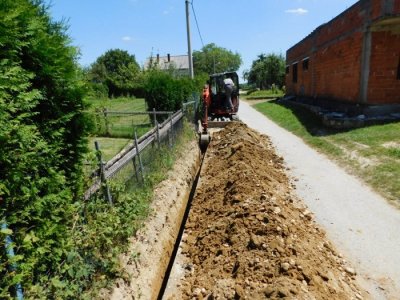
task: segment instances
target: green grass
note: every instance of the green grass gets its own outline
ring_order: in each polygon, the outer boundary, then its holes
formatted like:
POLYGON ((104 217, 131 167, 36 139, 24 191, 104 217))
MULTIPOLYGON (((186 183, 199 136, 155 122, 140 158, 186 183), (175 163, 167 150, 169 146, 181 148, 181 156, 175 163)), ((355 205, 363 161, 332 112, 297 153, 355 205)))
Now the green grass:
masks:
POLYGON ((349 171, 361 178, 383 196, 397 206, 400 205, 400 123, 394 123, 370 126, 346 131, 341 131, 325 128, 317 118, 309 112, 303 108, 295 107, 286 107, 278 104, 273 101, 256 104, 255 108, 267 116, 272 120, 282 127, 302 138, 306 143, 335 160, 349 171))
POLYGON ((93 142, 98 141, 103 158, 104 162, 109 160, 117 154, 126 146, 131 142, 134 140, 130 139, 118 138, 96 137, 90 137, 88 140, 88 147, 91 151, 95 152, 95 147, 93 142))
POLYGON ((250 100, 267 99, 271 99, 281 97, 284 95, 284 92, 280 90, 256 90, 258 91, 253 91, 244 96, 245 99, 250 100))
POLYGON ((114 111, 146 111, 146 104, 144 98, 137 98, 121 97, 112 99, 108 98, 96 99, 89 98, 85 101, 89 106, 89 111, 96 111, 96 109, 101 110, 104 108, 114 111))
POLYGON ((105 115, 103 112, 105 108, 109 111, 126 112, 143 112, 147 110, 145 100, 141 98, 132 98, 123 97, 111 99, 107 98, 101 99, 86 99, 86 103, 90 104, 87 111, 93 118, 95 127, 93 135, 102 137, 127 138, 132 138, 136 130, 138 138, 152 128, 151 121, 148 115, 121 115, 109 114, 105 115))

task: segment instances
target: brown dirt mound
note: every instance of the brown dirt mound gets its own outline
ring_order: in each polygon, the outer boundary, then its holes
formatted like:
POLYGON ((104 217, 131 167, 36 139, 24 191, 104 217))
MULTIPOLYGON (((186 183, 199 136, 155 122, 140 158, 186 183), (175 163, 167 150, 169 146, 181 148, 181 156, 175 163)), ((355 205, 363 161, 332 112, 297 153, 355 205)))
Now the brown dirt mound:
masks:
POLYGON ((240 123, 233 123, 214 135, 207 152, 201 175, 201 180, 193 201, 183 240, 182 253, 189 262, 186 266, 186 274, 180 284, 180 298, 215 299, 259 299, 284 297, 302 299, 362 299, 361 293, 354 282, 355 272, 346 266, 324 234, 315 224, 310 213, 301 202, 293 196, 288 178, 284 173, 283 159, 276 155, 268 138, 259 134, 240 123))

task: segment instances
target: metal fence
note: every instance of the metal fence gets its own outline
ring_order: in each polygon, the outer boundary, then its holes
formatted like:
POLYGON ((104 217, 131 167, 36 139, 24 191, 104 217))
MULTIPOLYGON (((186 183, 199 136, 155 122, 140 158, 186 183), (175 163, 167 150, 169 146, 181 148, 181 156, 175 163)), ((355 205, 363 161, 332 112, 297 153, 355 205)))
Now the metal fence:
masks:
POLYGON ((136 130, 139 136, 140 136, 150 130, 155 124, 154 120, 157 115, 163 115, 174 112, 160 112, 156 111, 152 112, 120 111, 112 111, 105 108, 100 111, 98 111, 94 114, 95 118, 95 123, 96 131, 97 135, 102 136, 111 137, 132 138, 132 132, 136 130))
POLYGON ((136 184, 141 184, 145 179, 145 174, 149 172, 154 159, 159 156, 161 151, 167 151, 172 148, 181 132, 182 132, 183 124, 185 118, 191 122, 195 120, 195 113, 197 109, 197 101, 191 101, 183 104, 183 108, 175 113, 169 112, 161 112, 153 110, 152 112, 112 112, 108 111, 108 115, 114 113, 120 115, 136 115, 143 116, 156 125, 138 138, 139 134, 135 128, 131 142, 120 152, 107 162, 104 161, 101 151, 101 146, 97 141, 95 143, 97 158, 97 165, 96 170, 90 173, 89 180, 90 184, 84 195, 85 201, 101 190, 109 203, 113 205, 113 197, 110 188, 110 184, 115 180, 124 183, 130 182, 136 184), (158 122, 159 116, 169 117, 161 123, 158 122))

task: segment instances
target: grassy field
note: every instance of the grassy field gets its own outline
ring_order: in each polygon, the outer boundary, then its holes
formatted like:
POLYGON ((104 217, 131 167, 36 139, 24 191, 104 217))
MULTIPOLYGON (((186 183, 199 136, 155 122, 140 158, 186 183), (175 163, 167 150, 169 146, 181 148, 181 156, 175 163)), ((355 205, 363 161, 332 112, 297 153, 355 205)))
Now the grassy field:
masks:
POLYGON ((152 126, 148 115, 128 115, 104 114, 104 110, 120 112, 138 112, 147 110, 145 100, 141 98, 131 98, 121 97, 123 98, 107 99, 88 99, 86 101, 89 105, 87 112, 92 115, 95 125, 94 135, 103 137, 124 138, 132 138, 136 130, 138 136, 140 136, 148 131, 152 126))
POLYGON ((86 99, 86 103, 89 104, 89 111, 95 112, 96 109, 101 110, 104 108, 115 111, 146 111, 146 104, 144 98, 134 98, 122 97, 118 98, 111 99, 107 98, 99 99, 86 99))
POLYGON ((371 186, 379 193, 395 205, 400 208, 400 122, 382 125, 377 125, 345 131, 341 131, 325 128, 316 117, 303 108, 295 107, 286 107, 279 104, 276 101, 257 103, 254 107, 275 122, 303 139, 306 143, 335 160, 349 171, 359 177, 371 186))
POLYGON ((103 159, 104 161, 108 161, 118 153, 126 146, 131 142, 133 141, 132 139, 118 138, 96 137, 90 137, 88 142, 90 151, 95 151, 95 147, 94 142, 96 141, 99 143, 100 149, 102 153, 103 159))

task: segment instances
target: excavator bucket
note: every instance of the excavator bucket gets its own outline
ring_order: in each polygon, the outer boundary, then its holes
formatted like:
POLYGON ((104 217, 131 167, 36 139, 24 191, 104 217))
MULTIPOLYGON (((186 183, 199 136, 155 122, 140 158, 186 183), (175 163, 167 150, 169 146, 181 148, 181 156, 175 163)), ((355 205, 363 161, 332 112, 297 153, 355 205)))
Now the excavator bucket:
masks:
POLYGON ((201 135, 200 133, 200 139, 199 143, 200 149, 202 153, 205 153, 210 142, 211 138, 209 133, 204 134, 203 132, 201 135))

